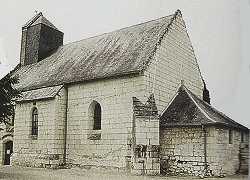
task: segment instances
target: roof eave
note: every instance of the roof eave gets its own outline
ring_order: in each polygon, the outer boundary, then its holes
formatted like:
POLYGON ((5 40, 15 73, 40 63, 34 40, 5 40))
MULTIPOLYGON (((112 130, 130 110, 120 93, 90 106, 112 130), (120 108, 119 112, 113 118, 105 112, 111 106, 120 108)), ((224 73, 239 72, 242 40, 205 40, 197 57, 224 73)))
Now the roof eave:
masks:
POLYGON ((122 77, 131 76, 141 76, 143 73, 143 71, 139 70, 137 71, 133 71, 126 73, 118 74, 114 74, 110 76, 103 77, 91 79, 82 80, 76 81, 57 83, 52 84, 48 85, 36 86, 34 86, 30 88, 16 88, 19 90, 23 92, 26 91, 34 90, 43 88, 56 86, 61 85, 68 85, 68 86, 70 85, 82 83, 86 83, 96 81, 107 79, 113 79, 122 77))

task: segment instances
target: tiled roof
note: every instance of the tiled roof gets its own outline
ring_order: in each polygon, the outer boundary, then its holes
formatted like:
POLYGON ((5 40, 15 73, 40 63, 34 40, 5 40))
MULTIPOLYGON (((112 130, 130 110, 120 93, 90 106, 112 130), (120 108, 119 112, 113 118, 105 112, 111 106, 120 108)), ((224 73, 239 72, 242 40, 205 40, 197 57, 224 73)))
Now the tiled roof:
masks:
POLYGON ((49 87, 33 90, 27 91, 22 92, 21 97, 15 100, 16 102, 27 101, 37 100, 44 99, 54 98, 62 87, 62 85, 57 86, 49 87))
POLYGON ((20 80, 19 84, 15 87, 21 90, 27 90, 56 85, 79 82, 125 75, 132 74, 137 74, 143 71, 148 65, 162 38, 166 33, 169 26, 179 11, 172 15, 164 17, 144 23, 125 28, 115 31, 86 39, 61 46, 55 53, 45 59, 36 63, 20 67, 15 71, 14 75, 18 75, 20 80))
POLYGON ((50 21, 45 18, 41 12, 37 14, 32 18, 24 25, 23 26, 22 28, 25 28, 39 24, 44 24, 48 26, 57 30, 57 29, 50 21))
POLYGON ((164 112, 160 118, 160 123, 161 127, 182 126, 190 126, 213 125, 221 125, 249 131, 247 128, 228 117, 224 114, 214 108, 209 104, 199 98, 185 87, 182 84, 177 93, 164 112))

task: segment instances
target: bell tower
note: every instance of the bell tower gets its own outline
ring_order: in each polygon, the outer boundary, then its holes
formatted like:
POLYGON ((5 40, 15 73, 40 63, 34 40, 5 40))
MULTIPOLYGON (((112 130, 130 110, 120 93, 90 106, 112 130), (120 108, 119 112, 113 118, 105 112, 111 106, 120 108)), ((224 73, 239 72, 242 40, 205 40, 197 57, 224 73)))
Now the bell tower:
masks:
POLYGON ((45 18, 41 12, 37 14, 22 27, 22 36, 21 45, 20 62, 21 66, 23 66, 31 64, 36 63, 51 55, 54 51, 58 49, 59 46, 63 45, 63 32, 59 31, 54 25, 45 18))

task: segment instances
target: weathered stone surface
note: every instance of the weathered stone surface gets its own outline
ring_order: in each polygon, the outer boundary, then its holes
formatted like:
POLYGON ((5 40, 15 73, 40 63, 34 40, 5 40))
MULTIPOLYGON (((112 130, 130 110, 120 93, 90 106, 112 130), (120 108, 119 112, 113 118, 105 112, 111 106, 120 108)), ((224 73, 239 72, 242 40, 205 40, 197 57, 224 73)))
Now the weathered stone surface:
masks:
MULTIPOLYGON (((243 159, 244 153, 242 153, 242 157, 243 158, 239 159, 240 155, 240 147, 245 147, 243 151, 248 151, 248 150, 240 141, 240 136, 241 132, 233 129, 233 137, 232 144, 229 143, 229 129, 225 128, 212 127, 206 128, 206 147, 204 146, 205 141, 204 136, 204 130, 202 130, 202 127, 193 127, 195 128, 187 127, 174 127, 172 128, 166 128, 160 130, 160 144, 161 150, 160 154, 161 160, 161 169, 162 173, 174 175, 179 175, 180 173, 197 176, 222 176, 236 174, 240 169, 240 164, 244 164, 241 169, 246 170, 248 165, 243 159), (206 157, 206 162, 205 159, 205 148, 206 148, 206 157)), ((245 142, 243 144, 248 144, 248 139, 245 139, 245 142)), ((246 158, 248 158, 248 154, 246 154, 246 158)))
POLYGON ((64 135, 65 125, 64 119, 65 121, 66 102, 65 89, 61 89, 55 99, 49 100, 44 100, 22 103, 21 102, 16 105, 15 115, 14 138, 14 151, 12 159, 12 164, 17 165, 42 167, 53 162, 50 161, 53 156, 60 157, 52 163, 60 166, 63 162, 64 135), (35 106, 38 110, 38 135, 36 139, 32 139, 31 132, 32 110, 35 106))

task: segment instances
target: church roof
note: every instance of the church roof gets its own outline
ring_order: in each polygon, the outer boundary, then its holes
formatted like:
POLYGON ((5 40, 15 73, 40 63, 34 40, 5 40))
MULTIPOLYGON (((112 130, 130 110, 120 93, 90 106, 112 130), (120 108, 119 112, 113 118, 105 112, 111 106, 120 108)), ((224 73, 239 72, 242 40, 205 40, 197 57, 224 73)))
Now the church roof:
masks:
POLYGON ((160 127, 185 126, 199 126, 203 125, 207 126, 214 125, 221 125, 244 130, 248 131, 248 128, 247 128, 233 120, 221 112, 216 109, 206 102, 202 100, 190 91, 182 84, 177 93, 161 116, 160 119, 160 127))
POLYGON ((58 30, 50 21, 45 18, 41 12, 37 14, 32 18, 24 25, 23 26, 22 28, 27 28, 31 26, 33 26, 39 24, 43 24, 48 26, 54 29, 58 30))
POLYGON ((125 28, 93 37, 61 46, 50 56, 36 63, 19 67, 13 74, 19 76, 20 81, 16 88, 20 90, 27 90, 56 85, 79 82, 113 77, 122 76, 130 74, 138 74, 144 70, 145 70, 153 56, 164 35, 166 34, 169 27, 179 12, 178 10, 175 14, 147 22, 125 28))

